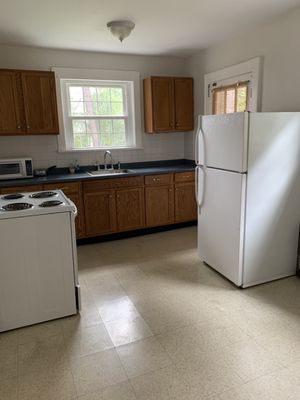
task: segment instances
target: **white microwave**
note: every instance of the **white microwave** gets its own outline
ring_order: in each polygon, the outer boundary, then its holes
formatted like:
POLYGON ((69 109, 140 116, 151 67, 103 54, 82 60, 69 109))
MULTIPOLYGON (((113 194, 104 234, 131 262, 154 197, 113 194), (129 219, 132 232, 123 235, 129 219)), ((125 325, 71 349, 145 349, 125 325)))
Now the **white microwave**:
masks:
POLYGON ((21 158, 19 159, 0 159, 0 180, 17 179, 32 177, 33 177, 33 166, 32 159, 28 158, 21 158))

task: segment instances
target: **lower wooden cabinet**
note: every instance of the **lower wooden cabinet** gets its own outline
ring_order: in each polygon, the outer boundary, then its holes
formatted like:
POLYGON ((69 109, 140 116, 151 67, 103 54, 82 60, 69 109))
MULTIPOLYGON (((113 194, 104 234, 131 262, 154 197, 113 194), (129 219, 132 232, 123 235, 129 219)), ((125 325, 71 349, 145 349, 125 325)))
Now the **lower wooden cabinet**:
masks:
POLYGON ((185 173, 165 174, 119 178, 100 180, 95 180, 47 184, 43 185, 20 186, 1 188, 0 193, 33 192, 60 189, 75 203, 78 213, 75 223, 77 239, 141 229, 145 227, 154 227, 195 220, 197 219, 197 209, 195 197, 194 172, 186 172, 185 173))
POLYGON ((175 222, 180 222, 196 220, 197 218, 197 206, 195 196, 195 186, 194 182, 186 182, 188 183, 175 184, 175 222))
POLYGON ((99 235, 112 233, 116 231, 116 211, 115 194, 114 190, 105 190, 97 192, 85 193, 84 194, 85 220, 86 236, 95 236, 99 235))
POLYGON ((143 188, 133 188, 129 189, 125 189, 116 191, 116 204, 117 226, 118 231, 124 231, 136 229, 140 229, 144 227, 144 192, 143 188))
POLYGON ((146 226, 149 227, 170 224, 174 222, 174 196, 173 187, 170 185, 163 185, 161 186, 150 186, 145 188, 146 220, 146 226))

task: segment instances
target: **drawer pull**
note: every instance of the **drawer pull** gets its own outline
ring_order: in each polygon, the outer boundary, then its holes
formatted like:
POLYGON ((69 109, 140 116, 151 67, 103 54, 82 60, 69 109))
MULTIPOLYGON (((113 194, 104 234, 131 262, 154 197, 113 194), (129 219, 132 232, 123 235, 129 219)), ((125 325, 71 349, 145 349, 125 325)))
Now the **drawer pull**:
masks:
POLYGON ((153 178, 153 181, 156 182, 160 182, 161 179, 159 178, 153 178))

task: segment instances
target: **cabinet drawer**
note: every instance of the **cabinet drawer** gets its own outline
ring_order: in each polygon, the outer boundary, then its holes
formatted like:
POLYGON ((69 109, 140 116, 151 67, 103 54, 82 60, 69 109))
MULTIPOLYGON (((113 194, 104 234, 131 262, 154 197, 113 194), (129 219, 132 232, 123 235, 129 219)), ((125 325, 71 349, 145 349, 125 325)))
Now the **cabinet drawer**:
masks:
POLYGON ((190 172, 185 172, 175 173, 175 182, 183 182, 194 181, 195 179, 195 172, 193 171, 188 171, 190 172))
POLYGON ((33 192, 42 191, 43 189, 41 185, 31 185, 29 186, 20 186, 4 188, 1 188, 1 194, 7 194, 27 192, 33 192))
POLYGON ((85 194, 86 193, 97 192, 100 190, 126 187, 143 186, 144 180, 143 181, 143 176, 140 176, 136 177, 129 177, 110 179, 96 180, 85 182, 83 182, 83 186, 85 194))
POLYGON ((168 184, 172 184, 173 182, 173 174, 162 174, 158 175, 150 175, 145 177, 145 184, 153 186, 153 185, 168 184))
POLYGON ((42 187, 44 187, 44 190, 57 190, 57 189, 61 190, 66 194, 74 193, 78 193, 80 191, 81 187, 81 182, 59 182, 61 183, 46 184, 42 187))

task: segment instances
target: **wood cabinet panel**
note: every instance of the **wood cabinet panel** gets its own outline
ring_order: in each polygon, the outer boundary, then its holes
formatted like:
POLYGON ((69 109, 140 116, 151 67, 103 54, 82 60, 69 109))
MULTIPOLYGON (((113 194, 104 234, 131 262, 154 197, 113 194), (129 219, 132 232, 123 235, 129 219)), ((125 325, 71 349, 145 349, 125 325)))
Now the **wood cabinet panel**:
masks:
POLYGON ((193 78, 175 78, 174 81, 175 117, 175 127, 176 131, 189 131, 194 129, 194 112, 193 89, 193 78))
POLYGON ((159 175, 153 175, 145 176, 145 185, 152 185, 150 186, 156 185, 167 184, 171 184, 173 181, 173 174, 161 174, 159 175))
POLYGON ((195 186, 194 182, 189 182, 187 183, 175 184, 175 222, 182 222, 192 220, 197 220, 197 206, 195 196, 195 186))
POLYGON ((75 217, 76 237, 78 239, 83 238, 85 235, 85 224, 84 209, 83 204, 82 197, 80 193, 70 193, 66 196, 76 205, 78 213, 76 219, 75 217))
POLYGON ((146 220, 146 225, 149 227, 153 226, 157 226, 169 224, 174 222, 174 196, 173 187, 169 185, 161 186, 150 186, 145 188, 146 220))
POLYGON ((144 79, 144 112, 145 132, 151 133, 170 132, 194 130, 194 110, 193 87, 193 79, 182 77, 149 77, 144 79))
POLYGON ((90 193, 84 193, 84 202, 85 220, 86 236, 95 236, 103 234, 107 234, 112 233, 116 231, 116 215, 115 192, 112 190, 105 191, 90 193))
POLYGON ((129 177, 109 179, 103 179, 87 181, 83 182, 83 186, 84 192, 96 192, 100 190, 107 189, 127 187, 142 186, 144 182, 144 177, 142 176, 139 176, 135 177, 129 177))
POLYGON ((175 175, 175 182, 182 182, 195 181, 195 172, 193 171, 188 171, 186 172, 182 172, 173 174, 175 175))
POLYGON ((61 190, 66 194, 75 193, 75 194, 81 191, 81 182, 60 182, 56 183, 46 184, 44 186, 44 190, 61 190))
POLYGON ((116 190, 117 221, 117 227, 118 231, 125 231, 135 229, 141 229, 144 225, 144 192, 143 188, 133 188, 129 189, 116 190))
POLYGON ((9 194, 27 192, 35 192, 42 191, 43 189, 42 185, 32 185, 28 186, 16 186, 12 187, 4 188, 1 189, 1 194, 9 194))
POLYGON ((17 76, 14 71, 10 71, 0 70, 0 134, 14 134, 21 131, 21 109, 18 98, 17 81, 17 76))
POLYGON ((21 78, 25 109, 26 129, 29 134, 59 134, 58 124, 57 107, 56 103, 55 82, 54 73, 50 72, 36 71, 29 71, 27 72, 21 72, 21 78))
POLYGON ((54 72, 48 71, 40 71, 10 70, 0 70, 0 135, 19 135, 42 134, 59 134, 54 72))
POLYGON ((152 100, 153 110, 153 127, 155 132, 166 132, 171 131, 174 127, 174 119, 173 84, 172 79, 168 78, 161 77, 157 77, 152 79, 152 86, 153 96, 152 100))

